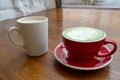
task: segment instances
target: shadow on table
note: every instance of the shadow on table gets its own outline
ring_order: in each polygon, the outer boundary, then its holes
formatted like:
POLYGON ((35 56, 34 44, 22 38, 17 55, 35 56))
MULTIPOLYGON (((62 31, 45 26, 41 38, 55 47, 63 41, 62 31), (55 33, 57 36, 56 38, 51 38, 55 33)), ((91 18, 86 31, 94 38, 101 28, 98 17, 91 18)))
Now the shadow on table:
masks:
POLYGON ((99 80, 99 78, 102 80, 101 78, 106 79, 104 78, 108 78, 109 74, 109 68, 111 67, 107 66, 103 68, 98 70, 86 71, 72 69, 65 66, 64 66, 55 60, 54 64, 55 63, 54 65, 58 73, 59 71, 59 75, 60 73, 61 75, 67 77, 65 78, 70 77, 75 79, 84 78, 86 80, 87 79, 88 80, 92 80, 90 79, 95 80, 97 80, 95 79, 99 80))

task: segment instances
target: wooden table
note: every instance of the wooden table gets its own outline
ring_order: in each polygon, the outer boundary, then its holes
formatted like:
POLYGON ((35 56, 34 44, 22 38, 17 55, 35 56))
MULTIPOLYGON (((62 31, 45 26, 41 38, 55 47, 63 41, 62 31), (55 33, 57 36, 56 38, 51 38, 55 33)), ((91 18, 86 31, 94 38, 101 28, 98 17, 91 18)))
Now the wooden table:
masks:
POLYGON ((47 10, 33 14, 31 15, 40 15, 47 16, 49 19, 49 49, 48 53, 42 56, 38 57, 31 57, 27 56, 25 50, 12 44, 9 40, 7 34, 7 29, 12 26, 15 26, 15 21, 16 19, 0 22, 0 80, 120 80, 120 10, 115 10, 95 9, 69 9, 65 8, 67 9, 55 9, 47 10), (104 30, 107 34, 108 35, 107 38, 113 39, 117 41, 118 47, 118 48, 114 55, 112 62, 107 66, 106 67, 99 70, 91 71, 87 71, 75 70, 64 66, 57 62, 53 54, 54 48, 60 43, 61 43, 61 31, 69 27, 75 27, 79 26, 86 26, 98 28, 104 30))

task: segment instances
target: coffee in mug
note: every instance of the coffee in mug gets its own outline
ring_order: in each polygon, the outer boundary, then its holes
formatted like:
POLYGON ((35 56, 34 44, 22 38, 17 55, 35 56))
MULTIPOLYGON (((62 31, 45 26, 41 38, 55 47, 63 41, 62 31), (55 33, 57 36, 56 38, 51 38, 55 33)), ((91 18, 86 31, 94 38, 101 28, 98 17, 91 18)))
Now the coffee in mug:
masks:
POLYGON ((103 31, 95 28, 85 27, 72 27, 74 28, 69 28, 64 30, 62 33, 62 40, 66 49, 68 50, 68 53, 69 57, 76 59, 83 60, 88 60, 94 58, 95 56, 100 57, 106 57, 111 55, 116 51, 117 47, 116 42, 112 40, 111 41, 106 39, 106 33, 103 31), (99 52, 102 46, 106 45, 107 44, 111 44, 113 45, 113 49, 108 53, 100 54, 99 52))
POLYGON ((10 27, 8 33, 9 39, 10 39, 12 43, 16 45, 24 48, 29 56, 39 56, 45 54, 48 50, 48 18, 44 16, 31 16, 29 17, 24 17, 17 20, 16 22, 18 26, 16 27, 10 27), (16 42, 12 36, 15 36, 11 33, 14 31, 17 31, 22 37, 24 41, 23 42, 25 43, 16 42))

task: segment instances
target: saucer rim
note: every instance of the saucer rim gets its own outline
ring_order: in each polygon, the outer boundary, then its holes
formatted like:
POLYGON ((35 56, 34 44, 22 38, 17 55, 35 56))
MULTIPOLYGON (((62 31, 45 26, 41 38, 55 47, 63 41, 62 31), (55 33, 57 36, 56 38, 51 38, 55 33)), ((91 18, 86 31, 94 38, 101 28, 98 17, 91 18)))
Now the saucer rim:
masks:
MULTIPOLYGON (((57 57, 56 52, 57 48, 64 43, 59 43, 61 44, 58 44, 54 50, 54 56, 58 62, 67 67, 78 70, 82 70, 87 71, 92 70, 96 70, 106 67, 108 65, 109 65, 113 58, 113 55, 110 56, 110 60, 108 61, 104 64, 100 66, 87 68, 85 67, 80 67, 68 64, 64 62, 60 59, 57 57)), ((111 50, 106 46, 103 47, 107 48, 108 52, 109 51, 111 50)))

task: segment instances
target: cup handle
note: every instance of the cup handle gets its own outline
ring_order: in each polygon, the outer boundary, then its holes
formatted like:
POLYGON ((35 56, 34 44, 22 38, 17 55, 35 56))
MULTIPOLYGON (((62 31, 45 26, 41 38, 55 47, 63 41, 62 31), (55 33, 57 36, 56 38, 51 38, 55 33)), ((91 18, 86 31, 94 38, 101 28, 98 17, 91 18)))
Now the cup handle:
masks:
POLYGON ((13 31, 18 31, 16 32, 20 33, 18 28, 16 27, 12 27, 10 28, 9 28, 8 32, 8 36, 10 40, 14 45, 19 46, 24 48, 24 44, 22 43, 17 42, 13 39, 12 34, 13 31))
POLYGON ((111 44, 113 45, 113 49, 108 53, 101 53, 103 54, 98 53, 97 56, 98 57, 106 57, 111 55, 116 51, 117 47, 117 43, 115 41, 111 40, 105 40, 104 44, 102 45, 111 44))

